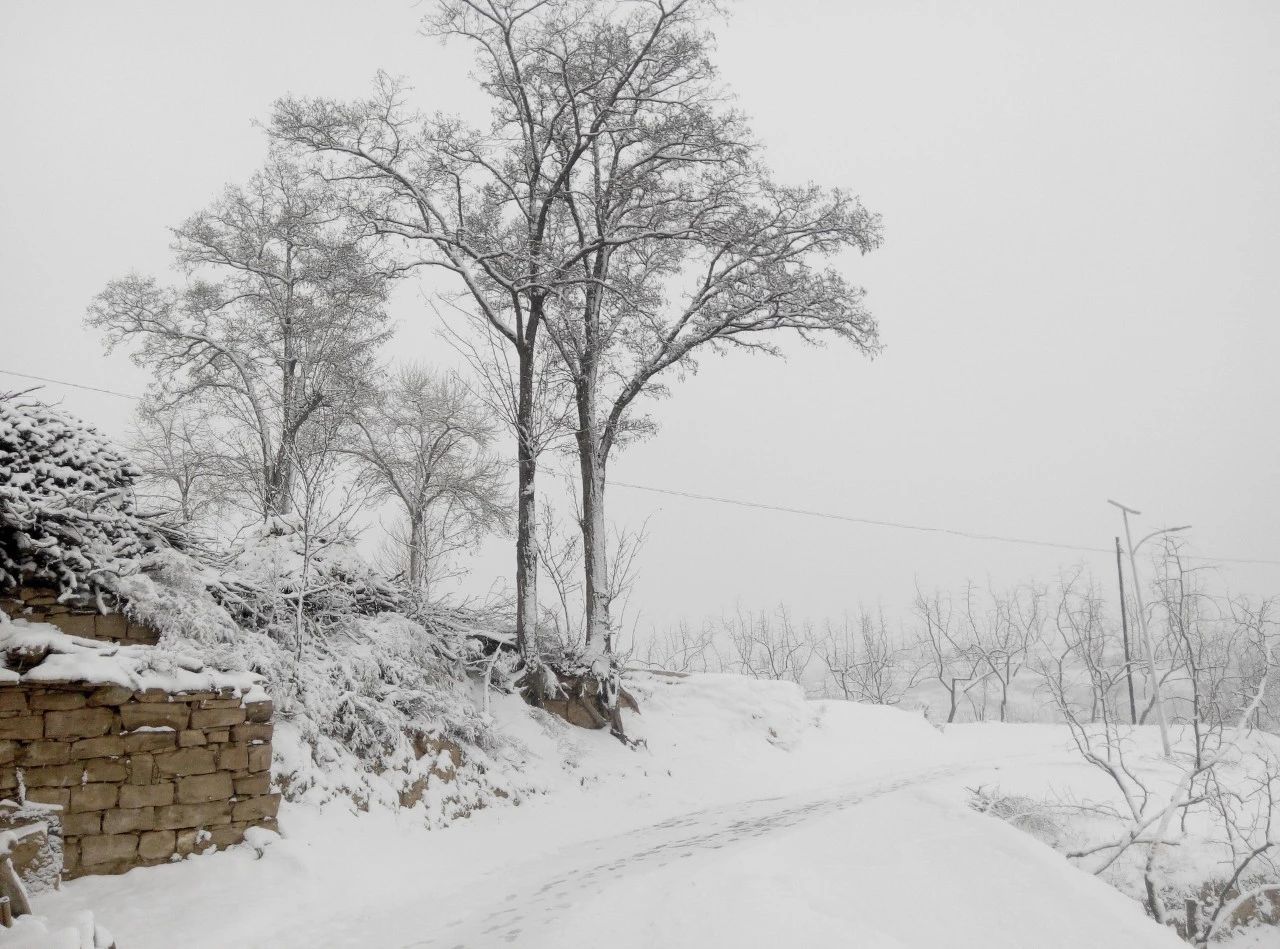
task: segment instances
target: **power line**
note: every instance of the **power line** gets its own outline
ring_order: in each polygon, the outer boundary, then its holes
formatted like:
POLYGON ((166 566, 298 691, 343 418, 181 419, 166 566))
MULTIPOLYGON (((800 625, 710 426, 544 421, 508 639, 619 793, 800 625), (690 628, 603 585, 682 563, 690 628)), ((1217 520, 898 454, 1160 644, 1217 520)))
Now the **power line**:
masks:
MULTIPOLYGON (((869 518, 716 496, 669 488, 663 488, 613 480, 610 485, 646 492, 751 509, 770 511, 844 522, 926 533, 939 534, 963 538, 1088 553, 1111 555, 1112 548, 1095 547, 977 532, 869 518)), ((141 402, 141 397, 122 392, 8 370, 0 369, 0 373, 112 395, 141 402)), ((1187 559, 1209 562, 1249 565, 1280 565, 1280 560, 1189 555, 1187 559)), ((571 480, 568 476, 550 469, 542 469, 548 473, 571 480)))
POLYGON ((673 489, 652 487, 614 480, 609 484, 648 492, 755 509, 772 511, 847 522, 921 532, 942 534, 977 540, 985 540, 1091 553, 1110 553, 1110 549, 967 531, 955 529, 882 520, 759 502, 747 501, 673 489))
MULTIPOLYGON (((724 497, 674 489, 642 485, 611 479, 610 485, 659 494, 758 510, 763 510, 880 527, 946 535, 976 540, 982 540, 1087 553, 1112 554, 1112 549, 1017 537, 869 518, 724 497)), ((1259 565, 1280 565, 1280 560, 1237 558, 1188 555, 1187 559, 1210 562, 1259 565)))
POLYGON ((0 369, 0 373, 13 376, 100 393, 112 395, 136 401, 141 401, 141 397, 113 390, 102 388, 35 375, 4 369, 0 369))

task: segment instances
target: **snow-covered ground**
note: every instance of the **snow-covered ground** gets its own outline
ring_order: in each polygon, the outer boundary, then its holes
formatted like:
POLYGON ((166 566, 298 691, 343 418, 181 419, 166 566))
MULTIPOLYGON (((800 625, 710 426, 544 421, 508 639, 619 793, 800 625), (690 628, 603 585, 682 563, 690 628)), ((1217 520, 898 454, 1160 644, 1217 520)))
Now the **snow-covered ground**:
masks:
MULTIPOLYGON (((336 807, 285 806, 280 815, 284 837, 121 876, 79 879, 40 899, 36 908, 54 930, 90 909, 126 949, 186 947, 543 947, 599 944, 614 947, 850 947, 1143 949, 1186 945, 1146 917, 1138 904, 1028 835, 968 807, 969 788, 996 785, 1030 791, 1067 785, 1091 771, 1071 754, 1065 730, 1044 726, 957 726, 942 734, 914 713, 836 702, 806 702, 792 686, 710 675, 680 679, 643 678, 634 685, 644 713, 629 724, 648 746, 629 751, 604 734, 576 731, 511 699, 494 706, 527 771, 548 793, 483 811, 444 830, 424 831, 412 811, 353 814, 336 807)), ((13 946, 41 944, 11 936, 13 946)))

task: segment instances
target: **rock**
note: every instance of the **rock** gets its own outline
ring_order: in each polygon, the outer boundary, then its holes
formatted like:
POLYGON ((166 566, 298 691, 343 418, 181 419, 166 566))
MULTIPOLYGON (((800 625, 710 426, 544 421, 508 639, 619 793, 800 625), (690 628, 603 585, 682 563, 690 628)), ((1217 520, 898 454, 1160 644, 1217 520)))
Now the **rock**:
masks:
POLYGON ((269 742, 273 736, 273 726, 269 724, 243 724, 232 728, 232 740, 239 742, 269 742))
POLYGON ((131 754, 137 752, 158 752, 171 750, 177 747, 177 735, 173 732, 139 732, 128 734, 123 736, 125 752, 131 754))
POLYGON ((274 818, 278 811, 281 797, 278 793, 264 795, 236 802, 232 811, 232 819, 238 821, 251 821, 263 818, 274 818))
POLYGON ((73 763, 61 765, 49 765, 24 769, 24 780, 27 788, 48 787, 71 787, 83 783, 83 769, 80 763, 73 763))
POLYGON ((126 638, 128 623, 126 618, 121 614, 116 614, 99 615, 95 617, 94 627, 95 637, 99 639, 120 641, 126 638))
POLYGON ((11 739, 21 741, 32 741, 44 737, 44 716, 39 714, 33 715, 26 714, 10 718, 0 719, 0 739, 11 739))
POLYGON ((155 766, 153 754, 139 753, 131 756, 127 759, 128 776, 127 781, 130 786, 147 785, 152 784, 155 778, 155 766))
POLYGON ((113 711, 108 708, 82 708, 70 711, 49 711, 45 715, 44 731, 47 738, 77 738, 98 737, 111 731, 115 718, 113 711))
POLYGON ((139 728, 148 727, 168 727, 177 732, 187 729, 190 718, 190 710, 186 704, 178 702, 131 702, 120 707, 121 720, 125 731, 132 732, 139 728))
POLYGON ((57 887, 63 867, 64 851, 59 817, 28 805, 18 805, 4 801, 0 806, 0 832, 12 833, 16 838, 10 857, 13 867, 29 892, 43 892, 57 887))
POLYGON ((58 615, 51 615, 46 617, 46 621, 70 635, 93 639, 95 634, 94 614, 81 613, 67 613, 58 615))
POLYGON ((271 763, 271 746, 266 744, 252 745, 248 750, 248 771, 253 772, 269 771, 271 763))
POLYGON ((32 742, 19 746, 17 753, 17 760, 19 764, 25 767, 56 764, 67 764, 71 759, 72 746, 68 742, 40 740, 32 742))
MULTIPOLYGON (((123 755, 125 750, 123 737, 118 735, 106 735, 101 737, 78 740, 69 746, 71 758, 78 760, 87 758, 110 757, 117 757, 123 755)), ((66 747, 66 743, 59 743, 66 747)))
POLYGON ((180 776, 209 773, 216 770, 213 751, 207 748, 187 748, 156 755, 155 761, 157 768, 163 776, 180 776))
MULTIPOLYGON (((266 794, 270 792, 270 773, 262 773, 240 778, 235 778, 233 782, 235 796, 240 797, 248 797, 266 794)), ((412 806, 405 805, 402 800, 402 806, 412 806)))
POLYGON ((116 785, 103 783, 99 784, 90 783, 71 788, 69 810, 74 813, 87 811, 104 810, 115 806, 118 799, 118 789, 116 785))
POLYGON ((87 704, 92 707, 107 706, 120 706, 127 702, 133 695, 133 689, 116 685, 108 685, 100 687, 90 694, 87 700, 87 704))
POLYGON ((117 783, 124 782, 128 776, 128 771, 124 762, 118 759, 106 758, 87 759, 81 763, 84 769, 85 779, 89 782, 110 782, 117 783))
POLYGON ((25 712, 28 708, 25 692, 17 687, 0 687, 0 711, 16 711, 25 712))
POLYGON ((85 866, 110 863, 117 861, 127 861, 137 854, 138 836, 134 834, 113 834, 81 837, 79 841, 81 853, 81 863, 85 866))
POLYGON ((26 796, 27 802, 61 806, 65 810, 68 806, 70 798, 70 792, 67 788, 47 787, 29 788, 26 796))
POLYGON ((224 771, 179 778, 177 782, 177 802, 184 804, 192 804, 229 799, 234 793, 231 775, 224 771))
POLYGON ((63 816, 62 820, 63 832, 68 836, 96 835, 101 833, 102 812, 95 811, 78 813, 69 813, 63 816))
POLYGON ((217 752, 217 764, 219 769, 227 771, 242 771, 248 769, 248 746, 235 743, 220 745, 217 752))
POLYGON ((138 856, 145 860, 165 860, 175 852, 176 842, 175 832, 171 830, 157 830, 143 833, 139 836, 138 849, 138 856))
POLYGON ((204 708, 196 709, 191 712, 191 727, 199 729, 219 728, 232 726, 247 727, 242 725, 245 720, 246 712, 243 707, 238 705, 233 708, 204 708))
POLYGON ((175 799, 175 784, 168 782, 148 785, 125 785, 120 788, 119 799, 120 807, 129 809, 154 806, 166 806, 172 804, 175 799))
POLYGON ((144 808, 107 810, 103 815, 102 824, 104 834, 118 834, 132 831, 149 830, 155 829, 156 815, 155 807, 144 807, 144 808))
POLYGON ((83 694, 76 692, 46 692, 32 694, 29 699, 29 707, 33 709, 48 710, 69 710, 82 708, 86 706, 87 700, 83 694))
POLYGON ((206 803, 192 804, 178 804, 157 808, 156 815, 156 829, 175 829, 205 827, 231 823, 231 805, 227 800, 206 803))

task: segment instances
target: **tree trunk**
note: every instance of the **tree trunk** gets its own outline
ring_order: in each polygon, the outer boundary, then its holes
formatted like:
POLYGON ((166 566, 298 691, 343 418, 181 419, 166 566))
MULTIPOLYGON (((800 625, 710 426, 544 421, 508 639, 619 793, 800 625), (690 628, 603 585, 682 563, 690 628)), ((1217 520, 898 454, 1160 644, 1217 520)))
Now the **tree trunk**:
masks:
POLYGON ((517 410, 517 453, 518 475, 516 556, 516 629, 517 647, 522 657, 528 658, 535 644, 537 611, 536 588, 537 575, 536 520, 536 479, 537 454, 533 429, 534 397, 534 370, 532 349, 519 351, 519 386, 517 410))
POLYGON ((408 567, 410 586, 416 593, 424 590, 424 562, 422 548, 422 514, 415 514, 410 517, 409 556, 409 563, 408 567))
POLYGON ((292 488, 292 465, 282 449, 275 463, 269 466, 265 472, 264 513, 265 518, 285 515, 291 512, 292 488))
POLYGON ((581 525, 583 540, 586 622, 586 644, 584 658, 598 678, 607 674, 612 647, 609 584, 607 570, 607 539, 604 514, 605 476, 605 460, 601 457, 593 431, 580 432, 578 440, 582 486, 582 510, 581 525))

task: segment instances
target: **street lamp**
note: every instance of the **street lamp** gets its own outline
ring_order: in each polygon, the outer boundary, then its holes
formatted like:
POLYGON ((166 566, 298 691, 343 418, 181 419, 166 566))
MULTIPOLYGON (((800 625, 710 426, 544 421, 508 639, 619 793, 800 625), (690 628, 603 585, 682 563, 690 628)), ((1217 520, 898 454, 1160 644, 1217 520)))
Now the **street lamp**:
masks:
POLYGON ((1116 501, 1108 499, 1108 503, 1120 509, 1123 515, 1126 540, 1138 609, 1138 616, 1149 673, 1152 681, 1153 697, 1160 733, 1163 753, 1166 758, 1171 757, 1172 752, 1162 700, 1159 680, 1155 664, 1154 649, 1149 629, 1142 592, 1142 587, 1136 567, 1136 551, 1147 541, 1157 536, 1189 529, 1190 525, 1185 525, 1153 531, 1144 537, 1135 545, 1132 540, 1128 515, 1140 515, 1140 511, 1128 507, 1116 501))

